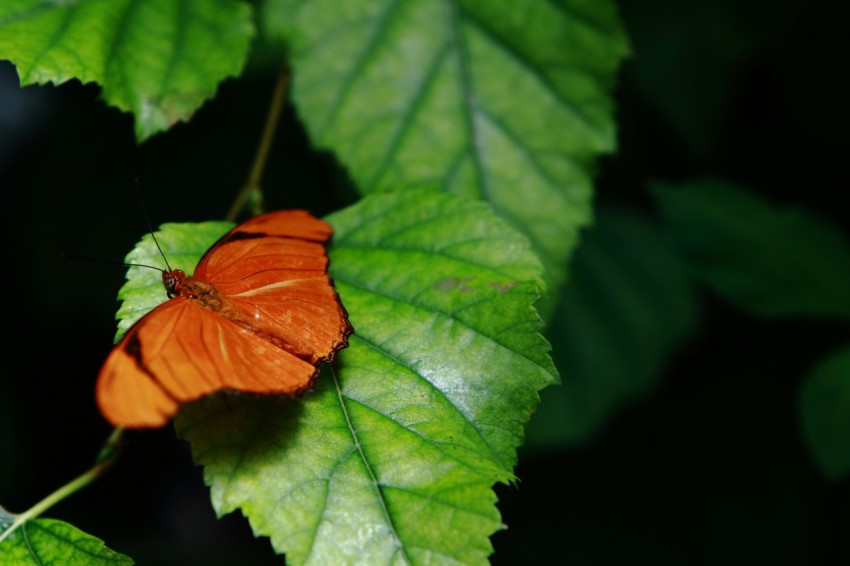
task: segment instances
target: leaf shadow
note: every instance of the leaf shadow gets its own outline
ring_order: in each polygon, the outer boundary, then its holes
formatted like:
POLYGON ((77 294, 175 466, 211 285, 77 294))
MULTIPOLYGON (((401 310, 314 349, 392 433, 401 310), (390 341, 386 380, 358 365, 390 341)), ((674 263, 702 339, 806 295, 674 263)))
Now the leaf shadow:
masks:
POLYGON ((175 422, 178 437, 191 442, 193 459, 199 465, 214 465, 218 462, 238 460, 240 466, 250 466, 268 460, 269 456, 285 448, 297 432, 304 412, 304 397, 258 395, 233 392, 221 392, 185 405, 175 422))

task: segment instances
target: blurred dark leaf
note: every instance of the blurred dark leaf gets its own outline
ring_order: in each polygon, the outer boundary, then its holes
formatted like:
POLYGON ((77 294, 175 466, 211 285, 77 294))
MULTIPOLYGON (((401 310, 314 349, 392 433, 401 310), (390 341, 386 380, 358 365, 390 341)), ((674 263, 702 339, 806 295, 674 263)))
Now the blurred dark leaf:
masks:
POLYGON ((656 183, 652 188, 659 210, 694 275, 713 290, 737 306, 757 315, 776 316, 820 316, 850 320, 850 251, 846 238, 836 227, 804 210, 792 207, 777 207, 747 189, 725 181, 701 180, 679 185, 656 183))
POLYGON ((836 480, 845 477, 850 470, 850 345, 820 361, 805 379, 800 395, 801 420, 805 438, 816 462, 827 477, 836 480))
POLYGON ((697 320, 697 304, 693 289, 679 259, 664 239, 659 229, 638 213, 617 209, 601 209, 596 226, 584 233, 573 264, 571 279, 562 293, 549 332, 555 362, 562 377, 562 385, 542 391, 543 402, 532 420, 528 433, 528 444, 535 449, 581 443, 589 440, 623 407, 647 395, 653 388, 660 372, 672 352, 693 334, 697 320))

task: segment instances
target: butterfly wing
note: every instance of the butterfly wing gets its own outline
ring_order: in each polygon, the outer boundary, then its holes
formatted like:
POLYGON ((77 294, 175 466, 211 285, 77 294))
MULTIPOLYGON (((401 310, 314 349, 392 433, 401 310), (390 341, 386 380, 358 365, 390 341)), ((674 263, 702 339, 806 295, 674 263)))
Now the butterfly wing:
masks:
POLYGON ((109 355, 101 371, 97 384, 97 400, 102 413, 113 425, 128 428, 161 427, 176 414, 181 404, 224 389, 258 393, 295 395, 310 387, 318 372, 318 368, 259 336, 255 333, 183 297, 177 297, 158 306, 131 328, 109 355))
POLYGON ((257 216, 227 233, 203 256, 192 279, 214 286, 216 294, 215 308, 208 302, 182 294, 160 305, 137 322, 114 348, 102 369, 97 383, 97 399, 103 415, 116 426, 135 428, 164 426, 181 404, 224 389, 246 392, 295 395, 311 387, 318 373, 318 363, 329 360, 346 344, 352 329, 327 272, 328 259, 324 249, 333 228, 304 211, 280 211, 257 216))
POLYGON ((258 333, 271 337, 296 356, 312 364, 333 359, 335 352, 347 345, 347 338, 353 332, 327 271, 328 263, 325 246, 332 233, 332 228, 326 223, 299 209, 267 213, 253 218, 238 226, 219 240, 203 257, 196 268, 194 277, 212 284, 229 306, 242 315, 258 333))

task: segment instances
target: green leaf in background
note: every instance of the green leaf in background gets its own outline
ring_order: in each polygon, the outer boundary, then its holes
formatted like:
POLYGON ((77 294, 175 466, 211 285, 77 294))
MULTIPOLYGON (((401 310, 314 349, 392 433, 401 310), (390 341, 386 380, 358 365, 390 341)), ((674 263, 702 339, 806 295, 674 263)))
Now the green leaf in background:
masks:
POLYGON ((623 407, 649 394, 670 354, 693 334, 697 320, 697 302, 693 287, 680 260, 657 228, 641 215, 624 210, 603 208, 598 211, 597 224, 583 233, 572 264, 570 281, 564 286, 548 334, 553 346, 553 358, 562 376, 562 385, 542 391, 542 402, 529 427, 527 445, 535 450, 586 443, 623 407))
POLYGON ((834 480, 838 480, 846 476, 850 470, 850 345, 821 361, 806 377, 801 390, 800 399, 801 420, 804 436, 815 460, 827 477, 834 480))
MULTIPOLYGON (((68 523, 51 519, 34 519, 25 522, 0 543, 0 564, 12 566, 41 565, 53 564, 65 566, 130 565, 134 563, 129 557, 115 552, 106 547, 102 541, 81 531, 68 523)), ((6 531, 15 519, 0 506, 0 534, 6 531)))
POLYGON ((219 82, 242 71, 254 32, 250 6, 233 0, 144 0, 82 0, 63 2, 52 0, 4 0, 0 5, 0 59, 8 59, 16 65, 22 85, 52 83, 59 84, 72 79, 101 84, 103 99, 109 104, 134 115, 137 140, 141 141, 181 120, 187 120, 202 103, 213 95, 219 82))
POLYGON ((615 149, 612 91, 620 61, 629 49, 625 34, 611 1, 463 0, 444 2, 269 0, 263 18, 269 34, 286 40, 294 67, 293 99, 317 147, 332 149, 345 165, 362 193, 400 190, 431 184, 453 193, 484 199, 514 227, 527 235, 544 263, 547 281, 553 284, 563 280, 567 259, 576 241, 577 229, 590 222, 594 157, 615 149))
MULTIPOLYGON (((184 407, 177 420, 178 434, 191 442, 196 463, 203 464, 215 509, 221 515, 240 508, 258 535, 270 536, 276 551, 286 553, 288 563, 443 563, 485 564, 492 549, 488 537, 501 527, 492 484, 511 481, 524 426, 539 401, 538 391, 557 379, 533 304, 540 293, 542 269, 525 238, 505 225, 485 204, 435 191, 410 191, 372 196, 328 218, 335 228, 330 268, 355 330, 348 348, 339 354, 337 372, 324 372, 313 391, 299 399, 245 396, 214 396, 184 407)), ((212 244, 219 232, 198 249, 212 244)))
POLYGON ((844 234, 826 221, 802 209, 777 207, 742 187, 724 181, 703 180, 681 185, 655 184, 652 188, 659 211, 694 275, 713 290, 739 307, 759 315, 787 316, 795 315, 850 319, 850 249, 844 234))

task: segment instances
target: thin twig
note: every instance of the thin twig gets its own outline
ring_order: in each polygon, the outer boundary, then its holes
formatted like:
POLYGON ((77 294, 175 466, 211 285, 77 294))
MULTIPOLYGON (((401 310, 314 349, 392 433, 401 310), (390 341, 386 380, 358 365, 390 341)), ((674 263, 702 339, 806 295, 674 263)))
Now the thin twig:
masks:
MULTIPOLYGON (((288 66, 284 65, 279 74, 272 97, 264 129, 252 167, 247 179, 237 195, 226 217, 230 221, 236 221, 239 213, 252 193, 258 192, 261 200, 260 183, 267 159, 274 137, 288 86, 290 75, 288 66)), ((262 208, 261 202, 258 208, 262 208)))
POLYGON ((0 534, 0 543, 26 522, 37 517, 52 506, 91 483, 113 464, 120 453, 120 443, 123 429, 117 427, 112 432, 98 455, 94 466, 70 482, 64 485, 21 514, 15 515, 15 519, 7 529, 0 534))

